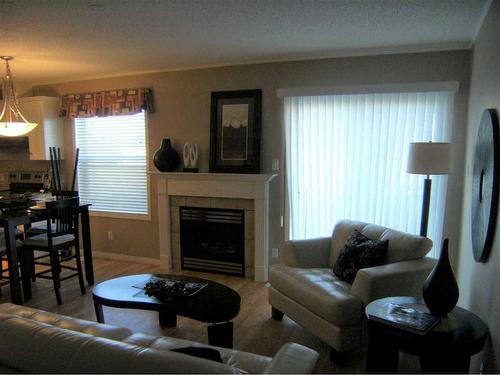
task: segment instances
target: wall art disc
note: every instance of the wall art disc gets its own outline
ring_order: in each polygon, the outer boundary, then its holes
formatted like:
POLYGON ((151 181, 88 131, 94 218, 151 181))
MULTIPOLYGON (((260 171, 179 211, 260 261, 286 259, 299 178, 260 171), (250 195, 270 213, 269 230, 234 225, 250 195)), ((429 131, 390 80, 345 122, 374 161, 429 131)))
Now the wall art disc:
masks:
POLYGON ((500 170, 500 132, 497 112, 493 109, 486 109, 483 113, 481 119, 477 137, 474 159, 473 174, 471 224, 472 245, 474 258, 477 262, 486 262, 493 244, 498 211, 499 198, 500 170))

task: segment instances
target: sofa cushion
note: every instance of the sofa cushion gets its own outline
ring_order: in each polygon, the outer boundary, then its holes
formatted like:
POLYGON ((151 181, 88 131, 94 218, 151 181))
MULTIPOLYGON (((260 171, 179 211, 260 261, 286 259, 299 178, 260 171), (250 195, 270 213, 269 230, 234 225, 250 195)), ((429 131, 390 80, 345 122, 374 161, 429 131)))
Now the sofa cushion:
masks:
POLYGON ((332 236, 330 258, 329 265, 333 267, 341 250, 342 250, 347 239, 355 229, 359 231, 370 239, 385 240, 389 241, 386 263, 393 263, 408 260, 415 260, 424 257, 432 248, 432 241, 428 238, 400 231, 377 225, 356 221, 348 220, 338 221, 334 228, 332 236))
POLYGON ((120 327, 83 320, 57 314, 24 306, 21 306, 9 303, 0 304, 0 313, 13 315, 45 323, 54 326, 95 336, 100 337, 117 340, 122 340, 132 334, 132 331, 126 328, 120 327))
POLYGON ((358 271, 363 268, 378 266, 384 264, 387 254, 388 241, 373 240, 360 233, 358 230, 355 230, 348 238, 343 250, 341 251, 333 268, 334 274, 344 281, 351 283, 353 282, 358 271))
POLYGON ((351 285, 333 274, 332 269, 324 268, 297 268, 279 264, 272 266, 269 275, 269 281, 274 288, 295 301, 322 318, 338 326, 347 326, 360 324, 363 308, 362 300, 350 294, 351 285))

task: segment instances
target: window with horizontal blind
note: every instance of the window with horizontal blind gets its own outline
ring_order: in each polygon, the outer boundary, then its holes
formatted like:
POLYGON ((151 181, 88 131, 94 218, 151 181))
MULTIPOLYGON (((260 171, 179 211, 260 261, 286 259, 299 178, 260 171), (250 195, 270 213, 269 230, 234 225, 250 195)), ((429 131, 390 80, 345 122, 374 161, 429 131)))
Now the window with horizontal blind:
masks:
POLYGON ((75 118, 76 147, 80 148, 78 178, 80 198, 83 203, 90 203, 92 211, 124 214, 147 215, 148 209, 147 155, 145 113, 134 114, 136 115, 86 118, 75 118))

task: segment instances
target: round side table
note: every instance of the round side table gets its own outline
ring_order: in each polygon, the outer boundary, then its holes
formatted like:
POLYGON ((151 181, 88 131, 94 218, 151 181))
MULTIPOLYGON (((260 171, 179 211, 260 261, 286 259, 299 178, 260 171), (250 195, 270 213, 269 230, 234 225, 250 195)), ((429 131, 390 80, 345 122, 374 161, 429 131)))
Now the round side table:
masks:
POLYGON ((413 297, 389 297, 373 301, 367 305, 365 311, 368 321, 369 339, 367 361, 367 372, 397 372, 399 350, 419 356, 422 372, 469 372, 470 362, 470 357, 483 349, 488 332, 488 328, 484 322, 474 314, 457 306, 431 330, 424 335, 415 334, 393 326, 371 319, 369 315, 375 315, 385 304, 389 303, 409 305, 418 311, 429 312, 423 301, 413 297))

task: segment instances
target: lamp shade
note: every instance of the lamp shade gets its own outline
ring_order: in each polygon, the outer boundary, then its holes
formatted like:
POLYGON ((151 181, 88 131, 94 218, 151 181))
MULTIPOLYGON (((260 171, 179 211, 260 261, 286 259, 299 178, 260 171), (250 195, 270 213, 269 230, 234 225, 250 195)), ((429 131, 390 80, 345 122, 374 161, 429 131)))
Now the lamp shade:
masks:
POLYGON ((2 81, 2 91, 4 96, 3 101, 3 107, 0 113, 0 136, 18 136, 23 135, 33 130, 38 124, 29 122, 22 114, 19 108, 16 96, 11 71, 10 72, 9 62, 14 58, 11 56, 0 56, 0 59, 4 60, 6 64, 6 74, 2 81))
POLYGON ((437 175, 442 174, 448 174, 452 172, 451 147, 451 143, 426 142, 424 143, 410 143, 408 159, 407 172, 413 174, 437 175))

